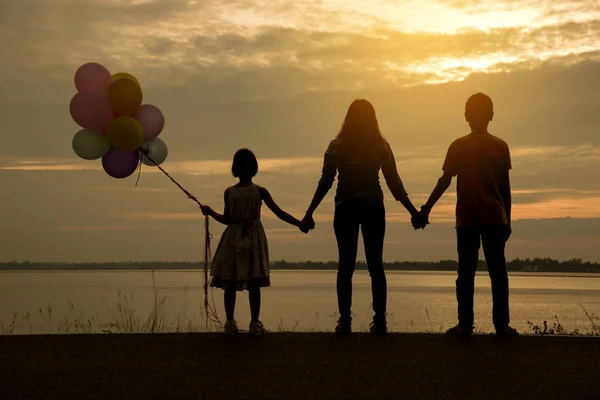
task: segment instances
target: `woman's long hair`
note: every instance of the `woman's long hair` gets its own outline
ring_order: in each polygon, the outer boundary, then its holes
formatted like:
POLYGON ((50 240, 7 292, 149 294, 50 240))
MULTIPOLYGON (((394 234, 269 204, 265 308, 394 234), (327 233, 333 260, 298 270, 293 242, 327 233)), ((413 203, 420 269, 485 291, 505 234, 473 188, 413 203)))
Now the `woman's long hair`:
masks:
POLYGON ((357 99, 351 103, 349 107, 341 129, 337 136, 338 138, 342 138, 348 142, 352 148, 367 153, 371 153, 381 148, 384 140, 378 125, 375 109, 369 101, 362 99, 357 99))

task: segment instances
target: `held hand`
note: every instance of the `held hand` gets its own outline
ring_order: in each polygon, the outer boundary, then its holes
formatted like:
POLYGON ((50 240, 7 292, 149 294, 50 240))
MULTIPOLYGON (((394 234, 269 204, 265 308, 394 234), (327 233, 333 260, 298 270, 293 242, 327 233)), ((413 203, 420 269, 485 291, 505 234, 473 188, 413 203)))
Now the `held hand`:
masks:
POLYGON ((315 227, 315 223, 313 222, 306 221, 302 221, 299 227, 300 231, 301 231, 306 234, 311 230, 313 230, 315 227))
POLYGON ((412 225, 415 230, 421 229, 425 229, 425 228, 429 223, 428 216, 429 218, 429 211, 426 209, 422 207, 421 211, 411 217, 411 223, 412 225))
POLYGON ((300 229, 303 233, 307 233, 311 230, 315 228, 315 223, 312 214, 307 212, 301 222, 300 229))
POLYGON ((309 213, 307 212, 302 220, 303 223, 313 224, 312 225, 314 229, 315 222, 312 213, 309 213))
POLYGON ((421 213, 415 213, 411 218, 411 224, 412 226, 415 230, 424 229, 426 223, 421 213))
POLYGON ((311 213, 307 211, 305 215, 304 213, 304 218, 302 218, 302 222, 311 222, 313 225, 315 222, 315 221, 311 213))
POLYGON ((211 207, 207 206, 200 206, 201 212, 202 210, 203 215, 207 216, 211 216, 213 213, 214 212, 211 207))

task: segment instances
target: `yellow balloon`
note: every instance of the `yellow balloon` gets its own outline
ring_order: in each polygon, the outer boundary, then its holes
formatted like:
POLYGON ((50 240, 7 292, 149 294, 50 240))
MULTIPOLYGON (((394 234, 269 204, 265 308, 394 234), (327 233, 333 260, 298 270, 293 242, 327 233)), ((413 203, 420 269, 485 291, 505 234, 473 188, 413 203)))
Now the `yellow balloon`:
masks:
POLYGON ((124 151, 133 151, 143 142, 144 136, 142 127, 134 118, 126 116, 122 116, 114 119, 107 128, 107 138, 111 146, 117 150, 124 151))
POLYGON ((134 76, 133 75, 126 72, 119 72, 112 75, 112 80, 115 81, 122 78, 126 78, 134 80, 138 85, 142 86, 141 85, 138 79, 134 76))
POLYGON ((109 88, 109 100, 112 107, 120 116, 133 116, 140 106, 142 105, 143 95, 140 85, 133 80, 128 78, 120 78, 114 81, 113 81, 109 88))

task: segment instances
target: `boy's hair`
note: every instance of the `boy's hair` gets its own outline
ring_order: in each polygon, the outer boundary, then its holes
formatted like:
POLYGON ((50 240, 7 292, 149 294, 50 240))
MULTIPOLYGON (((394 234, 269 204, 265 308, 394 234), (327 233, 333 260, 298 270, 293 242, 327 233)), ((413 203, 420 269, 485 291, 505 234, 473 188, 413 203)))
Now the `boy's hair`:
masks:
POLYGON ((470 96, 467 101, 465 107, 465 114, 468 118, 480 119, 484 119, 491 118, 493 114, 493 103, 490 97, 483 93, 479 92, 470 96))
POLYGON ((257 174, 258 170, 258 163, 257 159, 252 151, 246 148, 244 148, 237 151, 234 156, 232 165, 231 170, 234 177, 239 178, 249 178, 253 177, 257 174))

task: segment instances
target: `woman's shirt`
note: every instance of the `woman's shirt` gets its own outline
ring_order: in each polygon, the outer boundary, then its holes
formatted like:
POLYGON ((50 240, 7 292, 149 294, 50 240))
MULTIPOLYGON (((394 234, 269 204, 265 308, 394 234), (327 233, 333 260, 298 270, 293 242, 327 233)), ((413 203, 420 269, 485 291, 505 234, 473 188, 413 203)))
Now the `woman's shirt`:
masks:
POLYGON ((394 156, 389 144, 385 140, 380 148, 370 154, 364 151, 359 151, 351 148, 346 140, 342 138, 335 138, 330 144, 325 154, 322 175, 319 183, 322 187, 331 188, 335 179, 336 173, 339 173, 337 190, 335 198, 336 205, 350 199, 362 199, 374 201, 383 201, 383 193, 379 181, 379 170, 381 169, 387 184, 395 199, 398 200, 407 195, 402 182, 398 174, 394 156))

